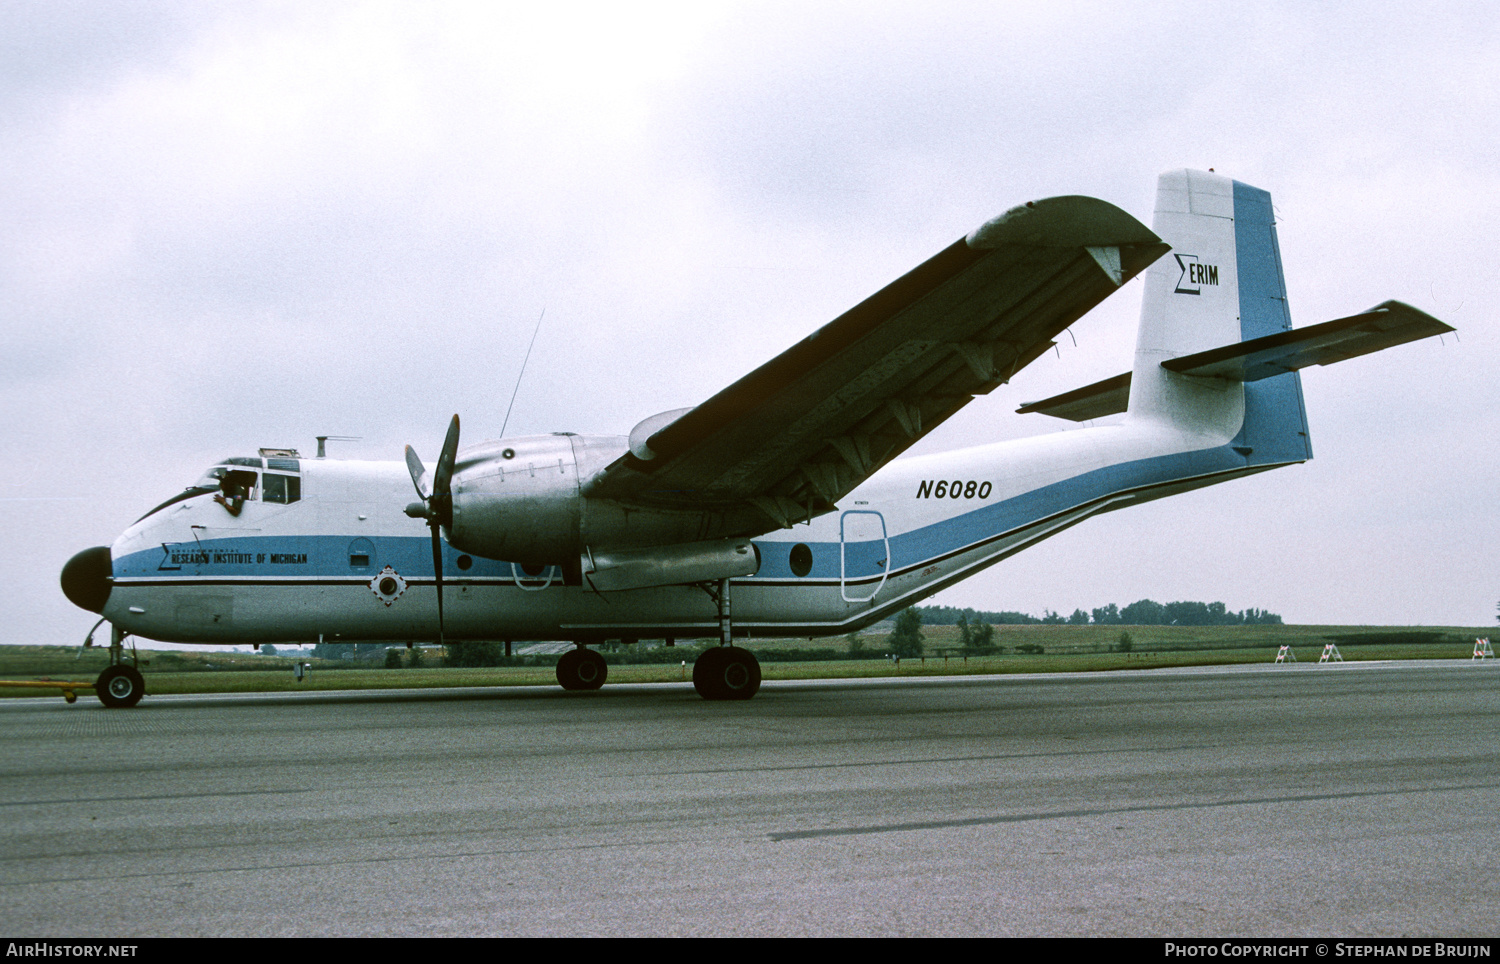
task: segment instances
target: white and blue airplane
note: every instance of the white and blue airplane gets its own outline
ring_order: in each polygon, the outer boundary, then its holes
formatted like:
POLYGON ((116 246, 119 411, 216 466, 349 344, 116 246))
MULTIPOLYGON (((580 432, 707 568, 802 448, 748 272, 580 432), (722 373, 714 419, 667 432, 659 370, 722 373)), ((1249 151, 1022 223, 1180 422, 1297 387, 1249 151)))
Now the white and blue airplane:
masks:
POLYGON ((126 635, 185 643, 446 639, 574 641, 556 668, 562 687, 585 690, 602 686, 608 667, 588 643, 611 639, 719 637, 694 663, 694 686, 706 700, 748 699, 760 688, 760 665, 735 638, 843 634, 871 624, 1090 516, 1309 459, 1312 454, 1298 370, 1453 330, 1399 301, 1308 328, 1292 329, 1269 193, 1210 172, 1176 171, 1160 176, 1153 229, 1107 202, 1074 195, 1027 202, 983 225, 767 363, 694 408, 666 412, 641 422, 625 437, 561 433, 486 441, 460 449, 456 415, 435 464, 427 465, 408 446, 404 463, 305 458, 271 450, 221 461, 195 484, 144 515, 112 543, 74 555, 61 574, 67 597, 111 623, 111 663, 96 683, 106 706, 134 706, 145 686, 121 647, 126 635), (1112 424, 918 457, 897 458, 927 432, 1049 350, 1058 334, 1143 270, 1146 278, 1134 366, 1128 373, 1018 409, 1082 421, 1125 412, 1112 424))

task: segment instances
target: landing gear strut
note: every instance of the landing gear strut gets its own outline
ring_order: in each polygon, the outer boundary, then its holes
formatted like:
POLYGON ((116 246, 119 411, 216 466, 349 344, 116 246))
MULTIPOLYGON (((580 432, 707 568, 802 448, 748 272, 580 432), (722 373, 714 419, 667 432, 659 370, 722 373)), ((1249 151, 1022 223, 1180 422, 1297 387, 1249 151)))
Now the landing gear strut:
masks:
POLYGON ((757 659, 750 651, 732 645, 729 579, 720 579, 715 590, 704 587, 717 606, 720 631, 720 645, 705 651, 695 662, 693 670, 694 688, 703 699, 712 701, 735 700, 748 700, 758 692, 763 676, 757 659))
POLYGON ((111 625, 110 664, 95 678, 95 691, 102 704, 108 708, 130 708, 138 704, 145 693, 144 680, 137 667, 139 662, 132 644, 131 665, 125 663, 123 644, 126 634, 117 627, 111 625))
POLYGON ((564 689, 582 691, 600 689, 607 679, 607 664, 600 654, 581 645, 577 648, 565 653, 559 658, 556 668, 557 681, 564 689))

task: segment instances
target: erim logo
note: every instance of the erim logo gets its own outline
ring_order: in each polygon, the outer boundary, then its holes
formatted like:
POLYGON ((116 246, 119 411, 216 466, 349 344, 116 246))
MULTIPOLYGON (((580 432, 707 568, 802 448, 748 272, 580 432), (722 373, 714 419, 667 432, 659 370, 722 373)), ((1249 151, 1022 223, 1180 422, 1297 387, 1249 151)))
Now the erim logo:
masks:
POLYGON ((1182 272, 1174 292, 1180 294, 1199 295, 1203 285, 1214 286, 1219 285, 1218 274, 1218 265, 1200 264, 1196 255, 1173 254, 1182 272))

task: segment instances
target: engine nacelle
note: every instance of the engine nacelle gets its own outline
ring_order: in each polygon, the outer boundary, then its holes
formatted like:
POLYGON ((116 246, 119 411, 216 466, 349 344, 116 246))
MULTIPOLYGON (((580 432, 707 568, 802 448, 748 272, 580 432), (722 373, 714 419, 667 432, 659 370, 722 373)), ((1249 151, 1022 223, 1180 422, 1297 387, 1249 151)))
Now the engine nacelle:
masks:
POLYGON ((450 543, 462 551, 489 558, 526 564, 547 565, 578 558, 581 548, 581 502, 578 467, 570 435, 546 435, 486 442, 463 451, 452 480, 453 514, 448 533, 450 543))
POLYGON ((626 438, 559 434, 485 442, 463 450, 452 477, 452 522, 447 528, 448 541, 462 552, 530 566, 561 565, 568 571, 581 563, 583 571, 595 568, 586 558, 591 551, 617 561, 606 568, 623 570, 600 579, 634 586, 642 576, 623 574, 650 564, 629 554, 651 548, 655 564, 674 576, 665 584, 748 574, 744 553, 703 543, 728 537, 737 523, 720 512, 669 510, 619 504, 610 500, 583 497, 580 485, 627 451, 626 438))
POLYGON ((649 509, 582 497, 579 485, 626 452, 627 440, 620 437, 595 437, 560 434, 485 442, 463 450, 452 480, 453 515, 447 532, 449 543, 462 551, 493 559, 529 565, 563 565, 570 570, 590 548, 621 551, 691 542, 725 536, 723 519, 713 514, 649 509))

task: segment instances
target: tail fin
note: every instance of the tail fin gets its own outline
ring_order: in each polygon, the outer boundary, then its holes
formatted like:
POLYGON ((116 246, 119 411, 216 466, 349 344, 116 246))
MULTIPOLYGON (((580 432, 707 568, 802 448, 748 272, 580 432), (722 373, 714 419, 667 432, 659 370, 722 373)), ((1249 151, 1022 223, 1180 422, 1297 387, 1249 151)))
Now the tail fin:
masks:
POLYGON ((1174 249, 1148 270, 1128 410, 1131 417, 1166 421, 1182 431, 1226 438, 1251 465, 1302 461, 1312 457, 1300 381, 1296 371, 1248 383, 1194 377, 1167 370, 1162 362, 1289 330, 1291 325, 1269 192, 1212 173, 1184 170, 1161 175, 1152 229, 1174 249))
POLYGON ((1209 172, 1175 171, 1160 176, 1153 229, 1174 250, 1148 268, 1133 371, 1020 407, 1018 413, 1038 412, 1079 422, 1128 411, 1130 418, 1153 421, 1212 445, 1227 444, 1252 467, 1310 460, 1312 456, 1298 369, 1312 365, 1324 365, 1450 331, 1452 327, 1402 302, 1388 301, 1358 314, 1292 331, 1269 193, 1209 172))

